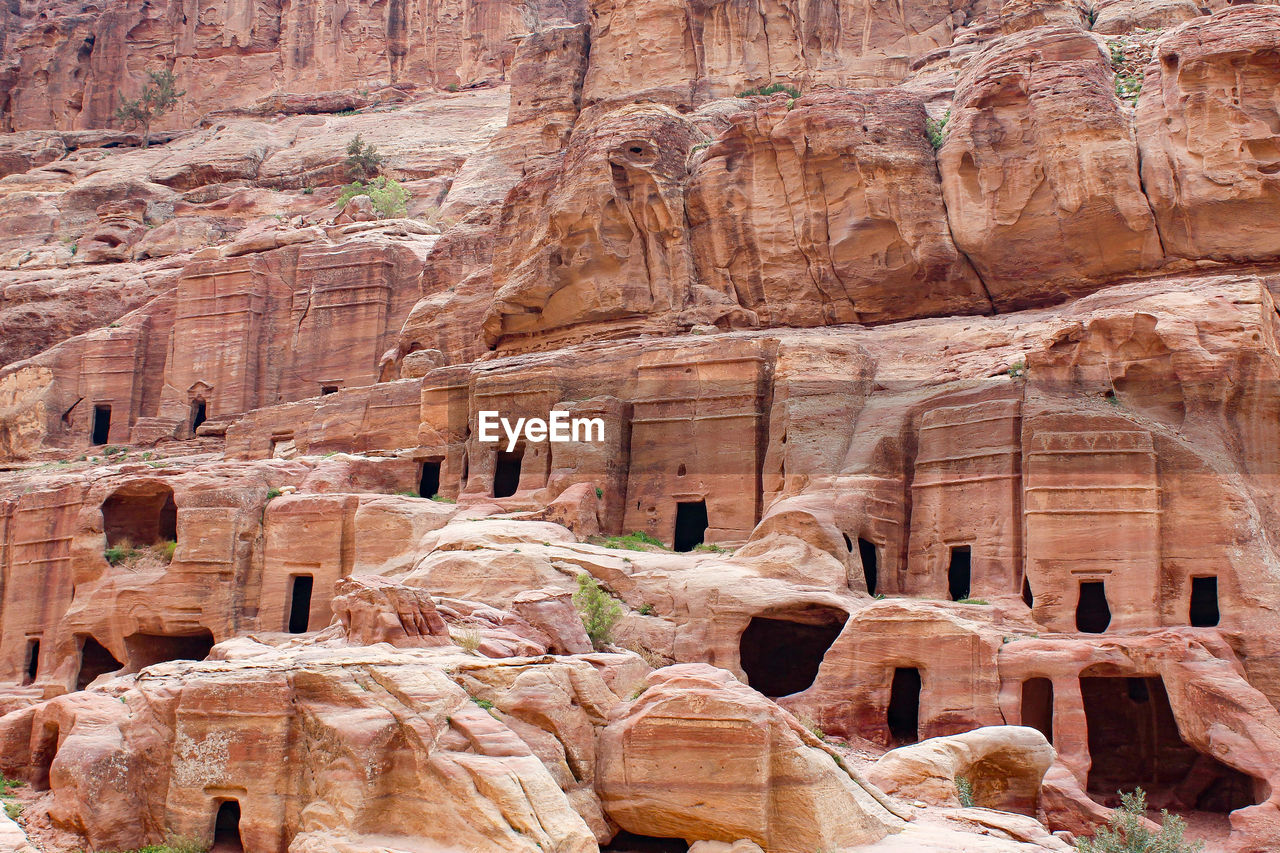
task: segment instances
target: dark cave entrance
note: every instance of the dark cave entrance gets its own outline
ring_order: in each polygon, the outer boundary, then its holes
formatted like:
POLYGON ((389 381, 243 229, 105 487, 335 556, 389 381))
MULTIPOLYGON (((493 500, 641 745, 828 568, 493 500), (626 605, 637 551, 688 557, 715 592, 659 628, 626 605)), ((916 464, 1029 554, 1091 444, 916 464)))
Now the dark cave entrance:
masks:
POLYGON ((178 660, 188 660, 197 661, 206 659, 214 644, 214 637, 210 631, 206 630, 191 635, 171 635, 136 633, 125 638, 125 647, 130 671, 136 672, 148 666, 167 661, 178 660))
POLYGON ((1079 596, 1076 614, 1076 626, 1079 631, 1087 633, 1104 633, 1111 621, 1111 612, 1107 601, 1104 581, 1081 581, 1079 588, 1079 596))
POLYGON ((523 457, 523 448, 510 452, 501 451, 497 455, 493 486, 493 497, 498 498, 510 497, 515 494, 519 487, 523 457))
POLYGON ((105 445, 109 440, 111 417, 111 406, 103 404, 94 405, 91 428, 91 445, 105 445))
POLYGON ((1079 683, 1088 727, 1088 744, 1092 763, 1087 780, 1087 792, 1104 803, 1116 800, 1116 791, 1128 791, 1140 786, 1149 793, 1149 802, 1176 810, 1190 809, 1224 813, 1255 804, 1253 779, 1182 742, 1162 677, 1121 677, 1090 675, 1092 667, 1083 673, 1079 683))
POLYGON ((102 505, 103 525, 108 547, 119 545, 145 546, 170 541, 177 542, 177 509, 172 490, 167 486, 155 484, 140 484, 136 486, 127 486, 113 493, 102 505))
POLYGON ((309 626, 311 603, 314 580, 311 575, 293 575, 290 581, 290 603, 287 629, 289 633, 299 634, 307 632, 309 626))
POLYGON ((1053 683, 1049 678, 1037 677, 1025 680, 1021 687, 1021 725, 1039 730, 1052 745, 1053 742, 1053 714, 1054 696, 1053 683))
POLYGON ((232 799, 223 801, 219 804, 214 823, 214 835, 211 853, 229 853, 243 850, 243 845, 240 833, 240 825, 241 813, 239 801, 232 799))
POLYGON ((40 647, 40 638, 29 638, 27 643, 26 658, 22 685, 26 686, 34 682, 38 676, 40 647))
POLYGON ((813 684, 825 654, 842 631, 849 614, 834 608, 818 606, 803 610, 753 617, 740 637, 740 661, 749 686, 772 699, 804 691, 813 684))
POLYGON ((971 576, 971 546, 953 546, 950 550, 950 554, 948 570, 948 589, 951 600, 958 601, 970 598, 971 576))
POLYGON ((426 460, 421 463, 421 468, 419 477, 418 492, 420 497, 431 498, 439 493, 442 460, 426 460))
POLYGON ((673 550, 680 552, 692 551, 696 546, 704 542, 705 533, 709 525, 708 515, 705 500, 690 502, 681 502, 677 503, 673 544, 673 550))
POLYGON ((1024 576, 1021 596, 1023 601, 1028 608, 1034 608, 1034 595, 1029 580, 1029 578, 1024 576))
POLYGON ((859 554, 861 559, 864 576, 868 593, 874 596, 878 585, 878 550, 875 544, 863 538, 858 538, 858 544, 859 554))
POLYGON ((75 687, 77 691, 83 690, 93 681, 102 675, 120 670, 124 666, 104 646, 91 636, 84 636, 81 643, 80 660, 75 687))
POLYGON ((922 681, 919 669, 898 667, 894 670, 886 716, 890 739, 890 746, 898 746, 917 742, 919 738, 919 709, 922 681))
POLYGON ((690 844, 679 838, 663 838, 638 835, 623 830, 618 832, 610 842, 600 847, 601 853, 687 853, 690 844))
POLYGON ((205 399, 198 398, 192 401, 190 416, 192 434, 194 435, 199 426, 207 420, 207 405, 205 399))
POLYGON ((1191 593, 1189 609, 1189 625, 1196 627, 1207 627, 1218 626, 1220 619, 1220 615, 1218 599, 1218 584, 1216 575, 1207 577, 1195 577, 1191 579, 1191 593))

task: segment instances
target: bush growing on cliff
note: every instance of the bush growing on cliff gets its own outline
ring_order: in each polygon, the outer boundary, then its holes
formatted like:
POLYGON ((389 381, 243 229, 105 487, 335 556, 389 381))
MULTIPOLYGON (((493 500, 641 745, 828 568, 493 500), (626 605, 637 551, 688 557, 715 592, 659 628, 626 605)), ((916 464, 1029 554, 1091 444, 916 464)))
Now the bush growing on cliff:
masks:
POLYGON ((367 195, 371 199, 374 208, 380 218, 400 218, 407 215, 407 203, 411 197, 410 192, 393 179, 380 176, 366 182, 357 181, 345 186, 336 203, 340 210, 353 198, 359 195, 367 195))
POLYGON ((1184 841, 1186 823, 1181 817, 1171 815, 1165 810, 1161 811, 1162 825, 1158 832, 1152 833, 1144 824, 1146 808, 1146 795, 1140 787, 1131 793, 1121 793, 1121 806, 1113 812, 1107 827, 1102 829, 1091 839, 1079 841, 1077 847, 1080 853, 1200 853, 1204 848, 1204 843, 1184 841))
POLYGON ((383 158, 378 152, 375 146, 364 142, 360 134, 356 134, 350 141, 346 149, 347 155, 345 162, 353 178, 360 180, 367 180, 378 175, 383 164, 383 158))
POLYGON ((759 87, 751 88, 738 93, 736 97, 747 98, 755 96, 768 96, 781 93, 786 93, 791 99, 797 99, 801 97, 801 92, 794 87, 780 83, 772 83, 759 87))
POLYGON ((115 112, 115 117, 124 124, 126 128, 136 127, 141 129, 143 134, 143 149, 149 146, 150 130, 152 123, 171 109, 186 91, 175 91, 176 78, 171 70, 147 72, 151 82, 144 88, 139 98, 134 100, 126 98, 123 92, 120 93, 121 104, 115 112))
POLYGON ((594 647, 598 649, 612 642, 614 627, 624 613, 620 604, 602 588, 594 577, 584 574, 577 577, 578 588, 573 595, 573 601, 578 611, 587 634, 594 647))
POLYGON ((939 149, 945 140, 945 129, 951 117, 951 111, 948 109, 940 120, 933 119, 932 117, 926 117, 925 128, 930 142, 935 150, 939 149))

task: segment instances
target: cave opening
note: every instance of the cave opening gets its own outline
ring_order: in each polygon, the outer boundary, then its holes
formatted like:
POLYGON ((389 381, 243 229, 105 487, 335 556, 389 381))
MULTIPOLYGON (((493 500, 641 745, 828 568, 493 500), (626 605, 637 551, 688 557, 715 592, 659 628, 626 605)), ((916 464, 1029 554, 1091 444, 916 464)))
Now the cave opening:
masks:
POLYGON ((240 830, 241 811, 239 801, 232 799, 220 801, 214 823, 214 835, 211 853, 230 853, 243 850, 243 845, 240 830))
POLYGON ((1021 725, 1039 730, 1052 745, 1053 742, 1053 714, 1054 696, 1053 683, 1049 678, 1035 677, 1023 681, 1021 688, 1021 725))
POLYGON ((148 666, 167 661, 178 660, 188 660, 197 661, 206 659, 214 644, 214 636, 210 631, 204 630, 196 633, 184 635, 172 635, 136 633, 125 638, 125 646, 130 671, 136 672, 148 666))
POLYGON ((105 674, 115 672, 123 668, 123 664, 115 658, 113 654, 95 639, 91 636, 84 636, 81 643, 80 658, 76 681, 76 691, 83 690, 98 677, 105 674))
POLYGON ((1256 804, 1254 779, 1187 744, 1181 738, 1162 677, 1128 677, 1096 674, 1097 668, 1086 669, 1079 680, 1086 719, 1091 763, 1087 781, 1087 792, 1104 803, 1118 802, 1117 792, 1143 787, 1154 806, 1224 813, 1256 804))
POLYGON ((442 460, 426 460, 421 463, 418 488, 418 493, 420 497, 430 498, 438 494, 440 487, 440 479, 442 460))
POLYGON ((868 594, 875 596, 878 583, 878 550, 875 544, 863 538, 858 538, 858 547, 863 569, 868 594))
POLYGON ((287 629, 289 633, 299 634, 307 632, 309 626, 311 603, 314 580, 312 575, 292 575, 290 583, 290 603, 287 629))
POLYGON ((673 550, 680 552, 688 552, 704 542, 705 535, 709 522, 705 500, 677 503, 673 544, 673 550))
POLYGON ((111 418, 111 406, 106 404, 96 404, 93 410, 91 429, 91 444, 96 445, 106 445, 109 439, 111 418))
POLYGON ((207 404, 205 400, 201 398, 196 398, 191 405, 190 419, 191 423, 191 432, 194 435, 199 426, 203 424, 207 419, 207 404))
POLYGON ((1079 586, 1079 595, 1076 613, 1076 625, 1078 630, 1085 633, 1104 633, 1111 623, 1111 614, 1106 595, 1104 581, 1082 581, 1079 586))
POLYGON ((970 598, 971 576, 971 546, 953 546, 950 550, 950 554, 948 570, 948 589, 951 600, 958 601, 970 598))
POLYGON ((1028 608, 1034 608, 1034 595, 1029 581, 1029 577, 1024 576, 1021 595, 1023 601, 1028 608))
POLYGON ((121 488, 108 497, 102 505, 103 526, 109 548, 118 545, 133 546, 144 546, 177 540, 177 509, 172 489, 164 485, 145 483, 121 488))
POLYGON ((601 853, 687 853, 690 845, 682 839, 646 836, 620 830, 610 842, 600 847, 601 853))
POLYGON ((919 738, 919 707, 922 688, 922 678, 918 668, 910 667, 899 667, 894 670, 886 716, 890 739, 890 746, 898 746, 917 742, 919 738))
POLYGON ((741 667, 746 675, 749 686, 770 698, 776 698, 800 692, 810 687, 816 678, 824 656, 841 632, 848 617, 844 611, 827 607, 813 607, 802 610, 753 617, 741 635, 739 647, 741 667))
POLYGON ((523 457, 523 448, 510 452, 500 451, 497 455, 493 484, 493 497, 502 498, 513 496, 519 487, 523 457))
POLYGON ((28 685, 34 682, 38 676, 40 647, 40 638, 29 638, 27 643, 25 667, 24 670, 23 685, 28 685))
POLYGON ((1211 627, 1219 624, 1220 616, 1218 597, 1218 585, 1216 576, 1191 578, 1191 593, 1189 609, 1189 625, 1196 627, 1211 627))
POLYGON ((321 396, 326 396, 336 394, 340 389, 338 385, 334 384, 326 384, 321 386, 321 396))

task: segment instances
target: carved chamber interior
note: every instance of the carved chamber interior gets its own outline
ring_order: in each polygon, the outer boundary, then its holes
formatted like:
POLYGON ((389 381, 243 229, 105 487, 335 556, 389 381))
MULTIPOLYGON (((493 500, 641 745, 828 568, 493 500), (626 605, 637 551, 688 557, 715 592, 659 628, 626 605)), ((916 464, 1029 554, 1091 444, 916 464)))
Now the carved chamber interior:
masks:
POLYGON ((202 660, 206 658, 214 645, 214 636, 210 631, 205 630, 187 635, 172 635, 136 633, 126 637, 125 644, 128 660, 129 670, 134 671, 162 662, 176 660, 202 660))
POLYGON ((1079 679, 1088 728, 1089 750, 1092 762, 1086 786, 1090 795, 1107 804, 1118 804, 1117 791, 1130 791, 1140 786, 1148 793, 1148 801, 1155 806, 1225 813, 1255 804, 1255 783, 1250 777, 1197 750, 1182 740, 1162 677, 1112 676, 1098 673, 1098 668, 1089 668, 1079 679))
POLYGON ((145 546, 168 541, 177 541, 177 510, 172 489, 162 484, 144 482, 119 489, 107 498, 102 505, 103 525, 108 547, 119 545, 145 546))
POLYGON ((523 457, 523 448, 518 448, 512 452, 500 451, 497 456, 493 484, 493 497, 498 498, 510 497, 515 494, 519 487, 523 457))
POLYGON ((621 831, 608 843, 600 847, 601 853, 686 853, 689 849, 689 844, 681 839, 656 837, 640 835, 625 831, 621 831))
POLYGON ((706 503, 702 500, 698 501, 678 502, 673 539, 673 550, 680 552, 688 552, 704 542, 705 533, 709 525, 706 503))
POLYGON ((104 674, 118 671, 124 668, 123 664, 115 658, 113 654, 93 637, 87 636, 82 639, 80 651, 80 658, 76 681, 76 690, 83 690, 95 679, 104 674))
POLYGON ((232 853, 244 850, 240 831, 241 810, 239 802, 235 800, 225 800, 219 804, 214 823, 213 844, 210 853, 232 853))
POLYGON ((922 687, 922 677, 918 668, 900 667, 894 670, 891 683, 889 701, 886 711, 886 722, 889 735, 889 746, 897 746, 917 742, 919 738, 919 710, 922 687))
POLYGON ((750 686, 767 696, 775 698, 801 692, 813 684, 825 654, 842 631, 848 616, 844 611, 821 606, 799 610, 752 617, 740 640, 740 661, 750 686))

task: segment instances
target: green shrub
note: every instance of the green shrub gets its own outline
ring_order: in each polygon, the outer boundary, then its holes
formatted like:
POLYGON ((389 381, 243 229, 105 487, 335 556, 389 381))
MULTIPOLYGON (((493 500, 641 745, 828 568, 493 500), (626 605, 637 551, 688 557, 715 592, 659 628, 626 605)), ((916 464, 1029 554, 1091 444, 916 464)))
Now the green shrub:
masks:
POLYGON ((282 496, 282 491, 277 488, 273 487, 268 490, 266 498, 269 501, 278 497, 282 496))
POLYGON ((939 149, 945 140, 946 135, 945 131, 951 117, 951 111, 948 109, 940 120, 936 120, 930 117, 926 117, 925 126, 927 137, 935 150, 939 149))
POLYGON ((785 93, 793 99, 797 99, 801 97, 800 91, 794 87, 783 83, 772 83, 763 86, 745 90, 738 93, 737 97, 743 98, 747 98, 755 96, 768 96, 781 93, 785 93))
POLYGON ((0 797, 9 797, 13 796, 12 789, 17 788, 24 787, 26 783, 20 780, 12 780, 0 775, 0 797))
POLYGON ((165 839, 164 843, 149 845, 139 849, 136 853, 207 853, 209 845, 192 837, 170 835, 165 839))
POLYGON ((577 577, 578 588, 574 593, 572 598, 582 620, 585 630, 594 647, 598 649, 612 641, 614 627, 623 614, 623 608, 608 592, 601 588, 597 580, 592 576, 584 574, 577 577))
POLYGON ((967 808, 975 806, 972 784, 967 778, 962 776, 955 780, 957 791, 957 796, 962 806, 967 808))
POLYGON ((604 547, 614 549, 620 549, 636 551, 644 551, 654 547, 666 550, 666 546, 654 537, 642 531, 633 531, 632 533, 621 536, 606 537, 599 543, 604 547))
POLYGON ((485 699, 472 697, 472 701, 478 706, 487 711, 492 711, 494 706, 492 701, 485 699))
POLYGON ((365 143, 358 132, 350 141, 346 149, 347 155, 345 162, 351 175, 358 180, 371 178, 378 175, 383 163, 383 158, 378 152, 375 146, 365 143))
POLYGON ((1106 826, 1091 838, 1077 842, 1077 848, 1080 853, 1198 853, 1204 849, 1204 843, 1184 841, 1185 821, 1177 816, 1170 816, 1166 809, 1161 811, 1162 825, 1158 832, 1152 833, 1144 824, 1146 809, 1146 794, 1140 787, 1128 794, 1121 792, 1121 806, 1113 812, 1106 826))
POLYGON ((142 553, 129 542, 125 540, 105 549, 104 555, 109 563, 114 566, 124 563, 131 563, 137 560, 142 553))
POLYGON ((651 603, 644 603, 637 611, 638 614, 644 616, 652 615, 654 611, 654 605, 651 603))
POLYGON ((456 500, 448 497, 444 497, 437 493, 432 495, 430 499, 433 501, 448 504, 456 504, 456 500))
POLYGON ((356 181, 344 187, 336 203, 339 210, 353 198, 360 195, 367 195, 371 199, 374 208, 380 218, 401 218, 407 215, 407 204, 411 197, 411 193, 395 180, 384 176, 379 176, 365 183, 356 181))
POLYGON ((977 598, 965 598, 956 602, 961 604, 984 605, 989 605, 989 602, 985 600, 977 598))
POLYGON ((596 496, 599 499, 603 498, 604 492, 602 488, 596 486, 595 490, 596 496))
POLYGON ((15 802, 7 802, 3 805, 5 814, 8 818, 14 821, 17 821, 21 813, 22 808, 21 805, 15 802))
POLYGON ((692 548, 696 552, 706 552, 722 554, 733 554, 732 550, 716 544, 708 543, 700 543, 692 548))
POLYGON ((175 540, 165 540, 152 546, 150 550, 159 558, 165 562, 171 562, 174 556, 177 544, 175 540))

